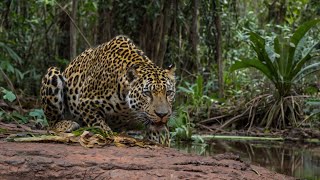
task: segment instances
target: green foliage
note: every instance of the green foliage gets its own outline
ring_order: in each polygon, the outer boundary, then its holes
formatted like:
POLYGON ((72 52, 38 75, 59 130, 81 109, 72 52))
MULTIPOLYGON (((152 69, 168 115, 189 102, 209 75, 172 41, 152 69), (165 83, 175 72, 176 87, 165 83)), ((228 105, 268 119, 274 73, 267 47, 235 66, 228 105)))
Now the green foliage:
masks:
POLYGON ((194 84, 189 83, 184 81, 184 86, 179 86, 177 92, 181 96, 185 96, 186 98, 182 105, 179 106, 176 115, 169 122, 170 129, 174 131, 171 134, 173 139, 187 141, 194 141, 201 142, 201 138, 192 136, 195 129, 195 117, 198 117, 202 112, 203 108, 207 108, 215 100, 204 94, 208 91, 205 90, 209 89, 208 85, 211 86, 210 83, 205 85, 204 80, 202 75, 198 75, 194 84))
POLYGON ((42 127, 46 127, 49 126, 44 113, 42 109, 35 109, 31 111, 30 111, 28 115, 28 116, 33 118, 34 119, 36 124, 40 124, 42 127))
MULTIPOLYGON (((23 62, 22 60, 16 52, 11 48, 2 42, 0 42, 0 48, 6 53, 0 53, 0 69, 2 69, 4 73, 8 74, 13 80, 17 81, 17 83, 21 83, 21 82, 24 78, 24 77, 28 72, 28 71, 24 73, 20 71, 17 67, 17 66, 22 64, 23 62)), ((2 80, 3 81, 6 79, 0 79, 0 85, 2 80)))
POLYGON ((11 112, 7 112, 0 108, 0 120, 3 119, 3 121, 8 122, 10 122, 15 121, 13 122, 24 124, 29 122, 29 118, 26 116, 20 114, 19 112, 15 111, 11 112))
POLYGON ((192 106, 195 107, 200 107, 204 105, 212 103, 214 100, 206 95, 204 93, 204 83, 203 76, 199 75, 198 75, 196 79, 196 80, 195 84, 191 84, 187 82, 185 82, 185 87, 181 86, 178 87, 178 92, 185 93, 187 96, 187 104, 192 106))
POLYGON ((28 117, 21 114, 16 111, 13 111, 10 115, 10 119, 14 119, 13 120, 22 124, 25 124, 29 122, 29 118, 28 117))
MULTIPOLYGON (((22 123, 23 124, 28 123, 30 118, 33 118, 35 122, 35 123, 39 124, 43 127, 48 126, 48 124, 43 111, 42 109, 35 109, 30 111, 28 115, 23 115, 16 111, 11 111, 13 112, 6 111, 1 108, 0 109, 0 120, 2 119, 9 122, 14 121, 18 123, 22 123)), ((13 92, 6 89, 2 87, 0 87, 0 89, 2 93, 3 94, 2 99, 10 102, 11 103, 15 101, 16 100, 16 96, 13 92)))
MULTIPOLYGON (((75 136, 79 136, 83 134, 84 131, 88 131, 93 133, 94 134, 99 134, 106 138, 108 138, 109 137, 105 131, 100 128, 96 127, 83 127, 81 128, 80 128, 72 132, 75 136)), ((113 135, 117 136, 116 135, 118 134, 114 132, 113 131, 113 135)))
POLYGON ((15 94, 11 91, 4 89, 6 88, 0 87, 1 92, 4 94, 3 97, 4 100, 9 100, 7 101, 14 102, 12 101, 16 100, 16 98, 15 94))
POLYGON ((318 98, 309 98, 307 99, 306 99, 304 108, 303 110, 306 115, 307 113, 307 116, 305 120, 303 121, 305 122, 310 121, 308 122, 313 122, 313 124, 320 123, 319 119, 320 117, 320 99, 318 98))
POLYGON ((0 47, 8 53, 9 57, 11 57, 14 61, 18 63, 22 63, 22 61, 18 54, 12 49, 6 45, 2 42, 0 42, 0 47))
POLYGON ((193 142, 202 144, 205 148, 207 145, 208 144, 204 144, 205 142, 203 138, 199 135, 193 135, 191 138, 193 142))
POLYGON ((194 125, 190 120, 189 114, 185 107, 181 107, 178 111, 176 118, 174 118, 170 119, 169 124, 170 129, 174 129, 175 130, 171 132, 171 138, 180 141, 178 140, 189 141, 191 140, 194 128, 194 125))
POLYGON ((6 122, 11 122, 13 121, 17 123, 25 124, 31 121, 29 120, 32 119, 33 119, 36 124, 40 124, 43 127, 47 127, 48 125, 48 124, 42 109, 37 109, 31 110, 28 114, 24 115, 16 111, 8 112, 10 111, 4 111, 4 110, 0 108, 0 121, 1 119, 6 122))
POLYGON ((296 120, 298 115, 296 110, 294 108, 295 103, 291 103, 291 101, 285 98, 292 95, 292 87, 298 79, 310 73, 320 69, 320 62, 312 63, 312 60, 320 56, 311 54, 312 51, 319 42, 314 43, 311 47, 305 48, 305 43, 306 33, 315 25, 320 22, 320 20, 313 20, 307 22, 300 26, 290 38, 286 38, 279 36, 273 39, 273 47, 267 44, 265 39, 254 32, 250 32, 250 44, 257 56, 257 58, 236 61, 230 68, 230 72, 238 69, 252 67, 258 70, 262 73, 274 84, 276 92, 274 95, 276 101, 265 116, 268 128, 272 122, 279 119, 283 122, 287 122, 289 119, 296 120))
POLYGON ((233 71, 242 68, 253 67, 261 72, 272 81, 276 88, 279 96, 286 96, 290 94, 291 87, 295 80, 311 71, 318 70, 320 67, 320 63, 314 63, 306 67, 304 66, 317 56, 311 56, 311 52, 318 43, 319 42, 315 43, 312 47, 308 48, 307 52, 302 52, 300 48, 304 47, 304 43, 302 40, 305 36, 309 29, 319 22, 319 20, 314 20, 306 23, 299 27, 289 40, 291 41, 286 40, 281 37, 276 37, 274 40, 274 50, 272 50, 272 47, 266 45, 265 39, 253 32, 250 33, 251 46, 255 51, 257 55, 258 59, 252 59, 237 61, 231 66, 230 71, 233 71), (281 38, 284 41, 280 41, 281 38))
MULTIPOLYGON (((7 131, 7 129, 0 128, 0 134, 6 133, 7 131)), ((0 118, 1 116, 1 111, 0 113, 0 118)))

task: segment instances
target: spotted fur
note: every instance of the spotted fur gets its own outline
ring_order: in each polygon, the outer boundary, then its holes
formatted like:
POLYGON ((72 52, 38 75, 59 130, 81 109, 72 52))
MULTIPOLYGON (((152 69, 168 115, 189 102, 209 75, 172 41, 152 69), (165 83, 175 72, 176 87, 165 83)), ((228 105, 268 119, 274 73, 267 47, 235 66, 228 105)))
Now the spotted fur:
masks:
POLYGON ((174 67, 170 67, 166 69, 159 68, 150 60, 145 56, 143 52, 134 45, 131 40, 124 36, 117 36, 112 40, 97 47, 88 49, 75 58, 62 73, 55 67, 49 68, 47 73, 42 80, 41 95, 43 109, 50 125, 62 131, 71 131, 78 126, 73 122, 61 120, 71 117, 79 122, 83 122, 88 126, 98 126, 109 132, 113 129, 131 129, 140 124, 144 124, 146 128, 146 138, 164 144, 169 144, 169 132, 167 126, 168 119, 172 113, 172 105, 175 94, 175 88, 174 67))

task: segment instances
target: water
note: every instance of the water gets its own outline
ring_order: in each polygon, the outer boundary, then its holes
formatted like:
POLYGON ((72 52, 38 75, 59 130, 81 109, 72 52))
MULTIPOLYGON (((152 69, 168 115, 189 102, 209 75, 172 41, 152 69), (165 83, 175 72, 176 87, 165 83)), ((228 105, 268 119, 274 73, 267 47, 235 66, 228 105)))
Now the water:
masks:
POLYGON ((269 142, 263 142, 241 141, 215 140, 210 144, 195 144, 177 143, 173 144, 173 147, 185 152, 194 153, 205 156, 209 156, 222 153, 231 152, 240 156, 241 159, 252 164, 259 166, 265 167, 273 171, 303 179, 320 179, 320 146, 315 146, 290 143, 276 142, 277 143, 269 142))

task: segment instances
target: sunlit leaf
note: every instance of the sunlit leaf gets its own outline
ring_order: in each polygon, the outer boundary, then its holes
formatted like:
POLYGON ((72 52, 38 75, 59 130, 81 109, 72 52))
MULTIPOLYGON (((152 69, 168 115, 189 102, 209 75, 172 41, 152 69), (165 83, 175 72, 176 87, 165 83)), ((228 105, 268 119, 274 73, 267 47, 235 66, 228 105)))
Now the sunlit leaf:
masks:
POLYGON ((190 94, 188 93, 192 94, 194 92, 192 90, 179 86, 178 89, 182 92, 187 93, 190 94))
POLYGON ((2 87, 2 92, 4 95, 3 94, 3 99, 7 100, 11 102, 14 102, 12 101, 16 100, 16 98, 15 94, 11 91, 7 90, 3 88, 2 87))
POLYGON ((275 80, 273 76, 274 76, 268 68, 266 64, 264 64, 260 61, 256 59, 248 59, 250 60, 245 60, 237 61, 230 67, 230 71, 234 71, 239 69, 251 67, 255 68, 259 70, 265 75, 272 81, 274 82, 275 80))
POLYGON ((44 113, 42 109, 34 109, 34 110, 29 112, 29 116, 39 118, 44 117, 44 113))

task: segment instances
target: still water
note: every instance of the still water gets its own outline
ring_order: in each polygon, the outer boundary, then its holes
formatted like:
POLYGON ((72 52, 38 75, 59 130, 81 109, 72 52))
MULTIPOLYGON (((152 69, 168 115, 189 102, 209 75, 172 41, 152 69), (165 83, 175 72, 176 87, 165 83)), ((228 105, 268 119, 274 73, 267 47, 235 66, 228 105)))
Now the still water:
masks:
POLYGON ((265 167, 273 171, 292 176, 302 179, 311 179, 320 180, 320 146, 303 145, 299 144, 278 142, 274 143, 270 142, 263 142, 241 141, 219 140, 215 140, 208 144, 199 144, 173 143, 172 147, 188 153, 194 153, 205 156, 209 156, 222 153, 231 152, 240 156, 241 159, 252 164, 259 166, 265 167))

